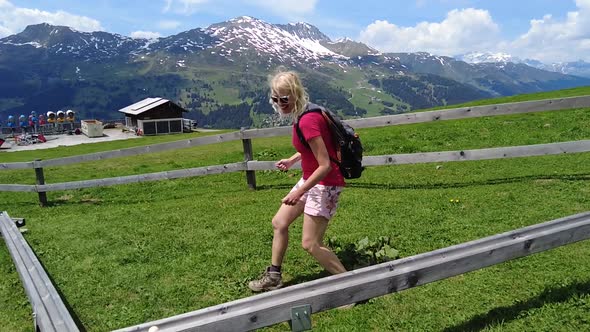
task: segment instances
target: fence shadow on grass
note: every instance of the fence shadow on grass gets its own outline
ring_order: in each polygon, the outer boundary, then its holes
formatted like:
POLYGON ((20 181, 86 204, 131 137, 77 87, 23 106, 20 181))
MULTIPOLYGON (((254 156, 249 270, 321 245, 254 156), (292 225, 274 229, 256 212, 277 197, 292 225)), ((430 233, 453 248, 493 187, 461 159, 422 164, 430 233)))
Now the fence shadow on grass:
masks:
MULTIPOLYGON (((535 180, 551 180, 574 181, 579 181, 590 180, 590 173, 581 173, 577 174, 562 174, 540 175, 533 175, 525 176, 490 179, 478 181, 457 182, 449 183, 420 183, 404 184, 380 183, 362 182, 362 180, 354 180, 347 182, 347 187, 353 188, 374 189, 396 190, 409 189, 435 189, 458 188, 474 186, 493 185, 528 181, 535 180)), ((259 190, 282 189, 291 189, 295 183, 291 184, 261 185, 256 188, 259 190)))
POLYGON ((590 180, 590 173, 582 173, 578 174, 565 174, 561 175, 557 174, 549 175, 532 175, 528 176, 512 177, 474 181, 447 183, 437 183, 415 184, 397 184, 377 183, 355 182, 347 183, 347 186, 353 188, 376 189, 388 189, 392 190, 407 189, 437 189, 458 188, 474 186, 494 185, 521 182, 535 180, 550 180, 577 181, 590 180))
MULTIPOLYGON (((370 264, 366 262, 366 258, 363 254, 353 250, 343 250, 336 253, 336 254, 346 269, 349 271, 369 266, 370 264)), ((331 275, 327 270, 321 270, 323 271, 315 273, 297 276, 290 280, 285 282, 285 286, 291 286, 297 284, 314 280, 326 277, 331 275)))
POLYGON ((547 288, 540 294, 525 301, 516 303, 512 305, 492 309, 487 313, 475 316, 471 319, 459 325, 447 328, 442 331, 447 332, 478 331, 493 327, 519 318, 524 313, 533 309, 540 308, 547 304, 566 302, 567 300, 577 296, 590 295, 590 281, 579 282, 560 287, 551 287, 547 288))
POLYGON ((330 276, 330 273, 324 270, 323 271, 315 273, 302 275, 295 276, 294 278, 285 282, 284 283, 284 287, 292 286, 298 284, 330 276))

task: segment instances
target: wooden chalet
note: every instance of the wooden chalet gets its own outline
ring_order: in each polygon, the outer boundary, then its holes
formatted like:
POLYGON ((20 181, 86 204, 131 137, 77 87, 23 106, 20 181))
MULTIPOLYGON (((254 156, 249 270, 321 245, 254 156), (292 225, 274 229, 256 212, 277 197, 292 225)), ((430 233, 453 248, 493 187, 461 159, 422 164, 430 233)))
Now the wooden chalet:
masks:
POLYGON ((147 98, 138 102, 121 109, 118 111, 125 114, 125 124, 127 128, 136 131, 140 131, 142 135, 155 135, 177 133, 183 133, 183 112, 188 112, 173 102, 162 98, 147 98))

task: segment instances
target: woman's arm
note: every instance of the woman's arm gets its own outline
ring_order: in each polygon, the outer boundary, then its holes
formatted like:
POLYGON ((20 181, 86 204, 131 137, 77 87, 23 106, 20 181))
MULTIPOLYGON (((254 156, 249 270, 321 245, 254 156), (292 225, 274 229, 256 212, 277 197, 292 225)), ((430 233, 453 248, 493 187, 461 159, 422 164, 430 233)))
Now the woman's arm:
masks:
POLYGON ((294 154, 294 155, 287 159, 282 159, 275 163, 275 166, 281 170, 281 171, 285 171, 289 169, 292 165, 301 160, 301 154, 298 152, 294 154))
POLYGON ((325 144, 321 136, 316 136, 308 141, 310 147, 318 163, 318 167, 299 189, 288 194, 282 201, 285 204, 290 205, 294 205, 298 202, 302 195, 322 180, 331 170, 330 158, 325 144))

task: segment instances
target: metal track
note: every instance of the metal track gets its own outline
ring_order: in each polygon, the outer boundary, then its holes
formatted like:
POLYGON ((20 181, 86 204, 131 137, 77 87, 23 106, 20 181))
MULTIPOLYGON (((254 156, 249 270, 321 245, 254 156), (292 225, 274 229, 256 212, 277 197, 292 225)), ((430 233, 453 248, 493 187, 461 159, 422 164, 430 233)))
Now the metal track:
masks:
POLYGON ((65 305, 41 264, 18 229, 14 220, 10 218, 7 212, 0 212, 0 230, 13 260, 25 290, 33 309, 33 314, 35 327, 35 331, 39 331, 43 332, 50 331, 60 332, 79 331, 79 330, 65 305))
POLYGON ((119 332, 146 331, 153 326, 157 326, 160 332, 167 331, 246 331, 290 320, 291 308, 302 305, 311 305, 311 311, 314 313, 410 288, 482 268, 590 238, 590 211, 465 243, 446 248, 329 277, 246 298, 159 320, 117 330, 119 332))

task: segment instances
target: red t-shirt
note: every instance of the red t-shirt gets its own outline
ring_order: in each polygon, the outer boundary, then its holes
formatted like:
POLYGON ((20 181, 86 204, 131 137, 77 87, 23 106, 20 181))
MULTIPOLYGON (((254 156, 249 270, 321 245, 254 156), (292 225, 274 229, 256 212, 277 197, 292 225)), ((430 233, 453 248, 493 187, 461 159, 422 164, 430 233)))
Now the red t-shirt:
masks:
MULTIPOLYGON (((332 137, 331 132, 326 121, 321 113, 313 112, 303 115, 300 120, 299 126, 304 137, 307 141, 315 137, 321 136, 326 146, 329 155, 331 159, 337 160, 335 144, 332 137)), ((296 126, 294 123, 292 133, 292 143, 295 148, 301 155, 301 164, 303 172, 303 179, 308 179, 319 165, 311 149, 301 143, 297 134, 296 126)), ((331 170, 318 184, 329 186, 344 186, 345 182, 337 164, 330 160, 331 166, 331 170)))

